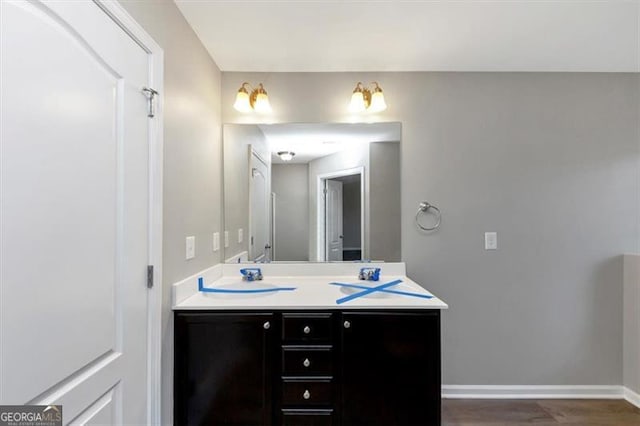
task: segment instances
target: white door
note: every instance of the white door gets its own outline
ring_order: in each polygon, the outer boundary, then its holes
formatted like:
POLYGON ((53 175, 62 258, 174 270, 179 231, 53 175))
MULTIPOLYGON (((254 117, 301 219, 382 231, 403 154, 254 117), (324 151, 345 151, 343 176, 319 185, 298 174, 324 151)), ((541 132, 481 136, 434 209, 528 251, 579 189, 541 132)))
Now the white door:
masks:
POLYGON ((325 214, 326 220, 327 261, 343 261, 343 185, 341 181, 326 179, 326 212, 325 214))
POLYGON ((2 58, 1 135, 1 232, 0 337, 1 345, 0 404, 62 404, 64 424, 147 424, 147 301, 146 274, 149 246, 149 160, 147 102, 140 89, 149 84, 149 55, 94 2, 58 1, 33 2, 2 0, 1 27, 2 58))
POLYGON ((270 195, 268 172, 268 166, 252 152, 251 158, 250 203, 250 214, 251 212, 250 225, 249 259, 255 261, 263 260, 268 253, 267 252, 270 248, 269 242, 270 232, 270 223, 269 218, 270 214, 269 201, 270 195))

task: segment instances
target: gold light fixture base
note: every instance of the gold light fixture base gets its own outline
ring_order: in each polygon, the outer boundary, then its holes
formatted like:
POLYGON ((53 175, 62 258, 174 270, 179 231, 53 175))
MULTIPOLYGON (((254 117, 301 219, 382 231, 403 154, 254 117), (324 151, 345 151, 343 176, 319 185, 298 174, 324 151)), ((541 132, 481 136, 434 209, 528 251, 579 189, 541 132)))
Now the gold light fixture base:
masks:
POLYGON ((379 112, 387 108, 384 100, 384 96, 381 88, 377 82, 372 82, 371 85, 373 86, 372 91, 361 82, 358 82, 353 91, 350 106, 351 112, 362 112, 368 110, 372 112, 379 112))

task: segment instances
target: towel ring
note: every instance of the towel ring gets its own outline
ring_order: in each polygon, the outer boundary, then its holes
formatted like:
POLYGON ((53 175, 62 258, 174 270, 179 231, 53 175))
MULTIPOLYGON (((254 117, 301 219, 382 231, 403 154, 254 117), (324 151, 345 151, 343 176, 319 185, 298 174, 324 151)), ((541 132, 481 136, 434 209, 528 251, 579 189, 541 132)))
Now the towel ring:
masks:
POLYGON ((415 218, 416 223, 419 228, 425 231, 431 231, 436 229, 439 227, 441 220, 441 213, 439 209, 435 206, 425 201, 420 202, 418 211, 417 212, 415 218), (431 227, 425 227, 420 223, 419 218, 420 213, 426 213, 430 210, 434 210, 436 218, 436 223, 431 227))

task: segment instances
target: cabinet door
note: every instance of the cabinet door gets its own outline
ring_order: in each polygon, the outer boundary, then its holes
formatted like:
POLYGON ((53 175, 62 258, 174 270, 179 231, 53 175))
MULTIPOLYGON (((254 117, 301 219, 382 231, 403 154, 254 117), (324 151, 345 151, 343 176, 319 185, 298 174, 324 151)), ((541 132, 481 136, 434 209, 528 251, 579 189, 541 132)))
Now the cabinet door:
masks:
POLYGON ((422 313, 361 312, 342 313, 342 376, 341 409, 342 425, 357 426, 439 426, 441 389, 440 366, 440 341, 439 312, 428 312, 422 313))
POLYGON ((259 313, 237 314, 213 313, 177 313, 175 326, 174 425, 257 426, 270 425, 272 421, 272 366, 275 359, 273 351, 274 319, 274 314, 259 313))

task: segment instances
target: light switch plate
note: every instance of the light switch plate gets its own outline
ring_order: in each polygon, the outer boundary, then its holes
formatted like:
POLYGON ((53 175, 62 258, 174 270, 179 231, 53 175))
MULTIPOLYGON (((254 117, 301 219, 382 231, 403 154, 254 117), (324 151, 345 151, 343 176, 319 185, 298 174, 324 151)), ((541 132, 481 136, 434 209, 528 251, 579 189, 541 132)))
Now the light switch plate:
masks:
POLYGON ((195 255, 195 236, 189 236, 187 237, 186 238, 186 260, 194 259, 195 255))
POLYGON ((496 250, 497 248, 497 232, 485 232, 485 250, 496 250))
POLYGON ((213 251, 215 252, 219 250, 220 248, 220 233, 218 232, 214 232, 213 235, 213 251))
POLYGON ((242 243, 243 239, 243 229, 241 228, 239 229, 238 230, 238 243, 242 243))
POLYGON ((229 247, 229 233, 228 231, 224 231, 224 247, 227 248, 229 247))

